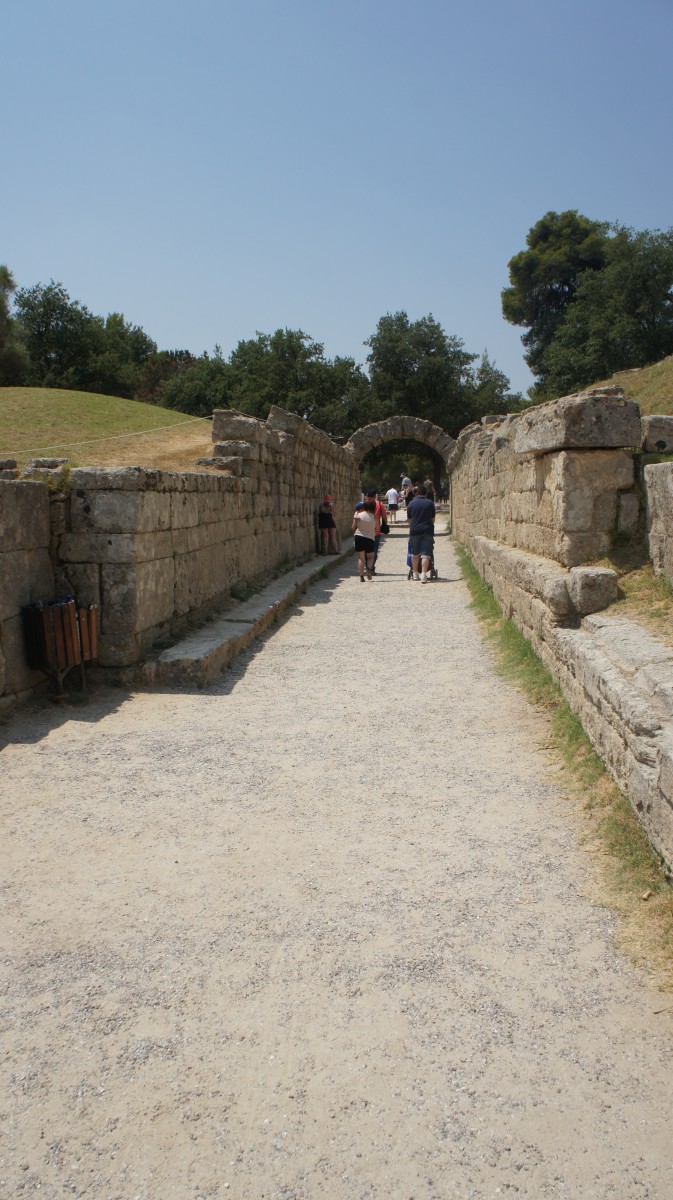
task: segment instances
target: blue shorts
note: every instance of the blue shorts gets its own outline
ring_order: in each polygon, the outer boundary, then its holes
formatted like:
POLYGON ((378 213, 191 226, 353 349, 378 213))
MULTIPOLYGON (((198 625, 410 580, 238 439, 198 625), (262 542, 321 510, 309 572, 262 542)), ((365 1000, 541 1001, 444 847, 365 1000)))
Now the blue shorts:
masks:
POLYGON ((410 536, 409 543, 410 553, 414 556, 431 557, 433 552, 433 533, 421 533, 410 536))

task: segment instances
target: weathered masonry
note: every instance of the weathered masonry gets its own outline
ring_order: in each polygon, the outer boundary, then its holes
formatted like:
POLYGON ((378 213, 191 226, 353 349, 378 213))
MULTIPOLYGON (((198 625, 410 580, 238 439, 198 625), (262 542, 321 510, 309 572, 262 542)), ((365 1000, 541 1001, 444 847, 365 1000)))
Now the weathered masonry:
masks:
POLYGON ((647 521, 654 569, 673 575, 673 462, 645 467, 645 487, 637 476, 633 448, 664 449, 673 444, 673 418, 658 418, 657 447, 653 446, 650 420, 641 423, 638 407, 618 389, 597 389, 498 420, 492 417, 463 431, 451 458, 454 535, 466 548, 505 612, 525 634, 560 685, 619 786, 635 806, 656 849, 673 865, 673 650, 630 621, 611 615, 608 606, 618 593, 614 572, 594 565, 618 539, 643 533, 647 521))
POLYGON ((443 459, 451 476, 454 535, 465 545, 505 611, 525 633, 563 689, 612 774, 637 809, 655 847, 673 865, 673 649, 609 610, 618 590, 614 573, 595 564, 619 538, 648 536, 653 567, 673 582, 673 463, 650 464, 640 476, 636 451, 656 453, 673 449, 673 417, 641 418, 638 407, 618 389, 596 389, 504 418, 489 418, 462 431, 456 442, 428 422, 401 415, 360 429, 343 448, 296 416, 273 408, 266 423, 224 409, 214 412, 211 470, 179 474, 137 468, 72 470, 66 495, 50 491, 46 483, 0 478, 0 714, 44 684, 44 676, 26 666, 20 617, 22 605, 73 592, 81 604, 98 604, 101 612, 100 664, 114 668, 134 667, 158 640, 178 635, 190 617, 204 615, 231 598, 231 588, 255 580, 316 551, 315 507, 326 490, 334 494, 343 537, 349 535, 352 508, 360 493, 359 464, 372 447, 400 437, 424 443, 443 459))

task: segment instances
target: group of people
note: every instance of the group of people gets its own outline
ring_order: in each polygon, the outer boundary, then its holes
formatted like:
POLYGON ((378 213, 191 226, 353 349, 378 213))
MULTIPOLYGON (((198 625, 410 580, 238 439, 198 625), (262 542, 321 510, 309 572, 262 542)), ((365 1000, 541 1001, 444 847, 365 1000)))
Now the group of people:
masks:
MULTIPOLYGON (((370 489, 361 503, 357 505, 353 517, 352 527, 355 547, 358 557, 358 571, 360 582, 371 580, 376 572, 376 564, 382 532, 387 525, 387 515, 395 524, 399 505, 399 495, 396 488, 390 488, 386 494, 388 512, 382 501, 377 500, 376 489, 370 489)), ((417 485, 412 489, 410 481, 410 492, 405 497, 407 520, 409 527, 409 549, 411 557, 412 579, 426 583, 430 577, 430 566, 433 554, 434 526, 436 511, 434 497, 429 497, 426 485, 417 485)))
MULTIPOLYGON (((408 476, 402 474, 400 490, 392 486, 386 493, 387 507, 377 496, 376 488, 369 489, 361 502, 357 504, 353 517, 352 528, 358 559, 358 572, 360 581, 371 580, 376 573, 376 566, 382 534, 388 531, 388 518, 395 524, 401 501, 405 505, 407 522, 409 526, 409 550, 411 559, 412 579, 425 583, 430 577, 433 549, 436 502, 443 498, 441 491, 437 492, 432 481, 428 479, 423 484, 413 483, 408 476)), ((322 554, 337 554, 339 550, 333 496, 327 492, 318 508, 318 526, 322 554)))

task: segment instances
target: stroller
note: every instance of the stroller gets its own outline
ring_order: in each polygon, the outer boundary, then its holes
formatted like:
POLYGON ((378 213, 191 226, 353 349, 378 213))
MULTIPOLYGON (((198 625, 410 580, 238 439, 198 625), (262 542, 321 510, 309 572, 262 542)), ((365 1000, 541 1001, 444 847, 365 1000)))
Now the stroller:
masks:
MULTIPOLYGON (((429 566, 427 574, 429 580, 437 580, 439 577, 435 564, 434 553, 434 537, 433 540, 433 551, 430 557, 429 566)), ((408 543, 407 558, 408 574, 406 579, 411 580, 413 576, 412 557, 410 547, 410 539, 408 543)))

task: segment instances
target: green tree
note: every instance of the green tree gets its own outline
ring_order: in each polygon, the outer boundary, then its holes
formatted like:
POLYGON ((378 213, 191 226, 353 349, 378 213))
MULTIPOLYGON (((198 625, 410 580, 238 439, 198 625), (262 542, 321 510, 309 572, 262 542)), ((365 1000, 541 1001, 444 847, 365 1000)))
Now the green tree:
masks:
POLYGON ((159 396, 160 406, 203 417, 210 416, 214 408, 236 407, 231 404, 231 369, 217 349, 211 358, 206 352, 181 372, 176 373, 163 384, 159 396))
POLYGON ((30 365, 27 351, 18 338, 16 324, 11 314, 12 298, 17 286, 7 266, 0 264, 0 386, 21 386, 26 380, 29 373, 30 365))
POLYGON ((467 352, 459 338, 447 335, 431 314, 411 323, 406 312, 400 311, 380 318, 375 333, 364 343, 371 349, 368 358, 373 401, 381 416, 403 413, 428 419, 454 436, 473 419, 473 386, 471 366, 476 356, 467 352))
POLYGON ((561 213, 549 212, 529 230, 526 240, 527 248, 513 257, 508 264, 510 285, 502 291, 502 309, 505 319, 513 324, 528 327, 521 341, 526 348, 525 361, 543 387, 547 373, 546 354, 575 295, 581 278, 589 271, 601 271, 606 261, 609 227, 607 223, 593 221, 573 209, 561 213))
POLYGON ((638 232, 620 227, 608 241, 605 267, 600 271, 588 272, 580 279, 573 299, 544 358, 544 388, 547 395, 560 395, 608 378, 617 371, 651 364, 673 353, 673 228, 667 232, 651 231, 638 232))
POLYGON ((105 318, 92 314, 87 307, 71 299, 63 285, 52 280, 48 285, 39 284, 19 290, 16 297, 17 328, 30 356, 30 381, 38 386, 79 389, 129 397, 134 396, 144 362, 157 350, 156 343, 139 327, 128 323, 122 314, 112 313, 105 318))
POLYGON ((521 393, 512 393, 509 379, 504 372, 500 371, 490 359, 485 350, 472 374, 473 384, 473 397, 472 401, 473 421, 487 414, 503 414, 520 411, 527 404, 521 393))
POLYGON ((82 364, 88 361, 98 334, 95 319, 86 307, 71 300, 63 285, 52 280, 48 285, 39 284, 18 290, 16 298, 17 325, 30 357, 31 371, 30 381, 40 387, 64 387, 77 385, 65 381, 70 374, 76 375, 82 364))
POLYGON ((176 350, 172 351, 158 351, 150 355, 144 362, 140 370, 134 398, 147 402, 161 403, 161 392, 164 385, 170 380, 185 373, 185 371, 197 361, 196 357, 187 350, 176 350))

